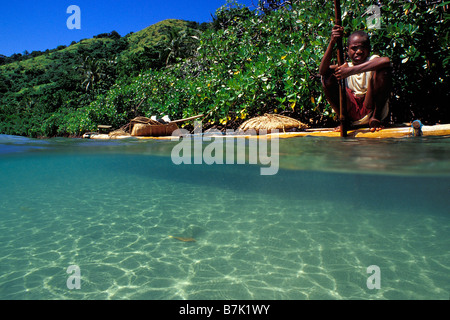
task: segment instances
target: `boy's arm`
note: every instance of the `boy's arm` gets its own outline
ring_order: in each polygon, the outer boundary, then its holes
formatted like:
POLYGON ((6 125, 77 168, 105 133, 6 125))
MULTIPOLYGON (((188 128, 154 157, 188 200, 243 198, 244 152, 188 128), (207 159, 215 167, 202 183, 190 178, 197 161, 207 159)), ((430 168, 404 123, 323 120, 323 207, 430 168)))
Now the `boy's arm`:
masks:
POLYGON ((356 65, 349 67, 347 63, 343 65, 336 68, 335 76, 340 80, 344 79, 352 75, 362 73, 362 72, 373 71, 389 67, 391 67, 391 63, 389 57, 377 57, 366 62, 356 65))
POLYGON ((338 38, 342 38, 343 34, 343 27, 335 25, 332 30, 332 33, 330 41, 325 53, 321 61, 321 63, 319 67, 319 74, 323 76, 327 74, 330 68, 331 61, 334 47, 336 43, 338 38))

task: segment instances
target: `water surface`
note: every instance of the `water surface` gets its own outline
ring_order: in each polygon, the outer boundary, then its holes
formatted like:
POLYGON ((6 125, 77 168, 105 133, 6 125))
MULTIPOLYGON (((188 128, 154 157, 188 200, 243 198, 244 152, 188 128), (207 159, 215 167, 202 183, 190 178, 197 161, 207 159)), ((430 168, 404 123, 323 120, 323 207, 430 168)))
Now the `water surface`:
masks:
POLYGON ((450 291, 450 214, 450 137, 380 140, 313 138, 283 139, 279 141, 279 171, 273 176, 261 176, 259 165, 174 165, 170 156, 176 142, 131 140, 107 141, 68 139, 38 140, 0 135, 0 299, 314 299, 448 299, 450 291), (69 290, 67 267, 77 265, 80 271, 80 289, 69 290), (380 289, 369 289, 367 268, 373 265, 380 267, 380 289), (194 238, 196 242, 181 242, 168 236, 194 238))

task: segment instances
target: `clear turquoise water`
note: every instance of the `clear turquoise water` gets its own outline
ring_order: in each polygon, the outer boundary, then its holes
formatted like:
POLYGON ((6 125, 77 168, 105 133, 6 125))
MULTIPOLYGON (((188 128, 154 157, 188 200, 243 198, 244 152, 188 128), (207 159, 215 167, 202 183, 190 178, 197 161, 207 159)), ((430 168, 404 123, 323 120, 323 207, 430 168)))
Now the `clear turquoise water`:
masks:
POLYGON ((175 141, 102 141, 67 139, 37 140, 0 135, 0 299, 266 299, 450 299, 450 141, 449 137, 394 140, 372 140, 304 138, 280 140, 280 171, 274 176, 261 176, 259 165, 174 165, 169 157, 175 141), (77 265, 80 271, 80 289, 69 290, 67 267, 77 265), (369 289, 367 267, 377 265, 380 269, 380 289, 369 289), (197 242, 181 242, 168 236, 194 237, 197 242))

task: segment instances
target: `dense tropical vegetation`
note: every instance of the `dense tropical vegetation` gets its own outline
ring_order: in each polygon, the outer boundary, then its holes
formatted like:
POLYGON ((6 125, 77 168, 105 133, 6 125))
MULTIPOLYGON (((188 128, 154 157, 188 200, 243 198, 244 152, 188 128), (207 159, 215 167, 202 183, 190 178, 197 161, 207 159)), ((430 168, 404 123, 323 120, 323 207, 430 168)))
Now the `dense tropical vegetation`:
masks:
MULTIPOLYGON (((96 130, 97 124, 110 124, 117 129, 136 116, 168 115, 173 119, 205 114, 204 125, 222 128, 234 128, 247 119, 269 112, 286 114, 314 126, 334 125, 335 117, 323 94, 317 71, 333 25, 333 2, 322 0, 294 0, 290 1, 260 0, 255 10, 231 1, 216 10, 212 23, 199 23, 174 20, 167 20, 135 33, 122 37, 115 31, 43 52, 26 52, 8 57, 0 56, 0 133, 31 136, 76 136, 88 131, 96 130)), ((374 51, 391 58, 394 65, 394 86, 391 102, 391 122, 403 122, 418 118, 429 124, 449 122, 449 23, 448 2, 417 0, 381 0, 381 28, 368 30, 368 9, 372 1, 356 1, 341 0, 344 26, 347 35, 358 28, 369 31, 374 51)))

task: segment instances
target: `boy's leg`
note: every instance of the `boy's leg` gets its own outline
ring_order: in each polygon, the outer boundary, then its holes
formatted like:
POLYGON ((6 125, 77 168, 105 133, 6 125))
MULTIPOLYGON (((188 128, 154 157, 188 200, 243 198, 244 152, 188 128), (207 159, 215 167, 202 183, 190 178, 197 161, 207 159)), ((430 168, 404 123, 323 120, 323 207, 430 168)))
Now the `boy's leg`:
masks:
MULTIPOLYGON (((332 73, 322 77, 322 86, 327 100, 330 104, 334 112, 339 116, 340 114, 340 90, 338 81, 332 73)), ((359 120, 358 118, 353 115, 352 114, 355 108, 356 101, 354 97, 349 92, 349 90, 345 90, 346 96, 347 119, 346 120, 349 124, 353 121, 359 120)), ((335 130, 337 131, 341 129, 338 126, 335 130)))
MULTIPOLYGON (((340 114, 340 103, 339 84, 337 80, 334 76, 335 75, 329 75, 328 77, 323 75, 322 80, 322 86, 327 100, 330 104, 334 112, 339 116, 340 114)), ((339 126, 334 129, 334 131, 339 131, 341 130, 340 126, 339 126)))
POLYGON ((364 104, 365 108, 369 110, 373 110, 373 115, 370 120, 369 124, 371 128, 376 129, 381 128, 381 114, 390 94, 392 85, 391 68, 385 68, 373 72, 373 75, 369 84, 368 90, 365 97, 364 104))
POLYGON ((330 104, 334 112, 336 112, 339 116, 340 112, 339 91, 339 85, 337 80, 334 76, 333 74, 328 74, 322 77, 322 86, 327 100, 330 104))

